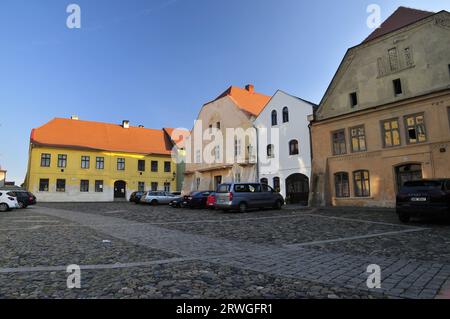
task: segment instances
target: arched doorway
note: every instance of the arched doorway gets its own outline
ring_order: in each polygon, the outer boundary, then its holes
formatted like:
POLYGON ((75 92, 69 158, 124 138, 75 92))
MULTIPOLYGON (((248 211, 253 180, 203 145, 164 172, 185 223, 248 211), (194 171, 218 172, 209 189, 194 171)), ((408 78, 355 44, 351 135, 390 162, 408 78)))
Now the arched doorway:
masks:
POLYGON ((126 182, 124 181, 116 181, 114 184, 114 199, 125 199, 126 197, 126 182))
POLYGON ((303 174, 297 173, 299 174, 293 174, 289 176, 286 180, 286 201, 290 204, 301 204, 306 205, 308 204, 309 190, 309 178, 303 174))
POLYGON ((268 184, 268 179, 266 178, 262 178, 260 181, 261 184, 268 185, 269 183, 268 184))
POLYGON ((422 168, 421 164, 415 163, 412 164, 400 165, 395 168, 396 177, 397 191, 398 192, 405 182, 409 181, 413 181, 422 179, 423 174, 422 173, 422 168))

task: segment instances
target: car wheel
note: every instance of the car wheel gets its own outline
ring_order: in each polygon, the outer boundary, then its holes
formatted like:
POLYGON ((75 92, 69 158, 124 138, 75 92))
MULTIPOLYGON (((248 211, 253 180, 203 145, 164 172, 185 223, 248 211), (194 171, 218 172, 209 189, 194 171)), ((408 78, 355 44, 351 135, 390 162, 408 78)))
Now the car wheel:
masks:
POLYGON ((150 204, 153 206, 157 206, 158 205, 158 201, 156 200, 152 200, 150 204))
POLYGON ((407 223, 410 221, 410 217, 409 214, 405 213, 399 213, 398 216, 399 216, 399 220, 403 223, 407 223))
POLYGON ((1 203, 0 206, 0 212, 5 212, 9 210, 9 206, 5 203, 1 203))
POLYGON ((283 203, 279 200, 278 199, 275 203, 274 208, 277 210, 281 210, 283 205, 283 203))
POLYGON ((239 211, 240 213, 244 213, 246 212, 248 207, 247 204, 248 203, 243 202, 239 204, 239 211))

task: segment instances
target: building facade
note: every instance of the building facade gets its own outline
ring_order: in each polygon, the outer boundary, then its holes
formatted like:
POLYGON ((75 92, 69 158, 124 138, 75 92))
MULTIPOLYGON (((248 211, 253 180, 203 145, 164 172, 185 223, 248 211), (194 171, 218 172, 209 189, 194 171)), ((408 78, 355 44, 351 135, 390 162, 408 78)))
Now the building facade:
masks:
POLYGON ((260 181, 269 185, 281 193, 288 203, 308 203, 311 171, 311 153, 309 125, 308 117, 312 115, 314 110, 314 104, 288 94, 282 91, 277 91, 254 122, 258 133, 258 168, 260 181))
POLYGON ((396 193, 405 181, 426 178, 450 177, 450 86, 450 14, 445 11, 434 13, 401 7, 361 44, 348 50, 322 101, 311 125, 313 158, 312 191, 310 198, 311 205, 364 206, 394 206, 396 193))
POLYGON ((204 105, 201 110, 195 124, 187 141, 187 160, 183 193, 187 193, 197 190, 215 190, 218 184, 225 182, 254 182, 258 180, 257 169, 256 130, 253 126, 253 122, 271 97, 255 92, 253 85, 247 85, 245 89, 233 86, 228 89, 215 100, 204 105), (214 139, 213 135, 219 131, 221 135, 219 144, 211 148, 211 143, 214 139), (254 132, 254 135, 236 134, 228 133, 230 129, 243 132, 254 132), (212 158, 212 161, 207 161, 206 158, 212 158), (227 141, 231 141, 231 145, 227 145, 227 141))
POLYGON ((133 127, 126 121, 119 125, 70 119, 57 118, 40 127, 32 130, 30 142, 28 170, 24 186, 30 191, 34 193, 39 201, 50 202, 68 201, 77 202, 109 201, 129 199, 132 192, 140 190, 159 190, 172 191, 176 190, 176 165, 172 161, 171 153, 173 145, 162 130, 156 130, 139 127, 133 127))
POLYGON ((3 187, 5 185, 6 179, 6 175, 7 171, 2 169, 0 165, 0 187, 3 187))

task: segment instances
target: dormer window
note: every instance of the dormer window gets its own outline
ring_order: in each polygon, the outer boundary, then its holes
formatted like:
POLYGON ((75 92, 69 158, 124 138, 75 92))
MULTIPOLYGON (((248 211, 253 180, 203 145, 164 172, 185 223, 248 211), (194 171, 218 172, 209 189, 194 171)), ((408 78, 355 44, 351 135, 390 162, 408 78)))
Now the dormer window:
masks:
POLYGON ((350 103, 352 108, 356 107, 358 105, 358 101, 357 94, 358 93, 354 92, 350 94, 350 103))

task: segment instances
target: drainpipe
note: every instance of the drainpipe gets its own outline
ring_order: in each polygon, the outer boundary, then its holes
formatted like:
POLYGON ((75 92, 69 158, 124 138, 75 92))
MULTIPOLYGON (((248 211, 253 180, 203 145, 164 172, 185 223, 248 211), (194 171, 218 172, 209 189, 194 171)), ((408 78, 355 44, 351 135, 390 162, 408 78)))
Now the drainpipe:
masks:
POLYGON ((256 180, 255 182, 259 183, 260 180, 259 175, 260 174, 259 169, 259 139, 258 128, 253 124, 252 124, 256 132, 256 157, 257 161, 256 162, 256 180))

